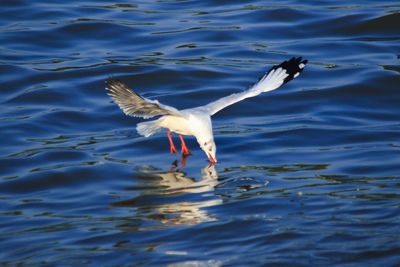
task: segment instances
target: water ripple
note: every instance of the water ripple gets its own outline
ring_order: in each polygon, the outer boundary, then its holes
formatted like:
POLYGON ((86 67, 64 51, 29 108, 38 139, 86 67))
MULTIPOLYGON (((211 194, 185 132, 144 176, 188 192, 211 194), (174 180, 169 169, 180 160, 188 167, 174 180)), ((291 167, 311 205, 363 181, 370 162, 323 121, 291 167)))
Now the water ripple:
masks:
POLYGON ((0 259, 2 265, 169 265, 234 266, 285 265, 289 266, 332 265, 396 265, 399 261, 399 216, 399 98, 399 4, 392 1, 308 2, 293 0, 280 3, 260 1, 137 1, 133 4, 89 2, 50 3, 23 0, 3 2, 0 19, 0 75, 2 79, 0 129, 0 240, 3 244, 0 259), (178 108, 198 106, 248 87, 270 67, 293 56, 302 56, 310 61, 302 75, 278 90, 238 103, 219 112, 213 119, 219 164, 211 168, 195 139, 188 137, 187 143, 193 154, 186 158, 170 154, 165 131, 146 139, 135 132, 135 125, 142 120, 125 116, 106 94, 104 80, 116 76, 144 96, 178 108))

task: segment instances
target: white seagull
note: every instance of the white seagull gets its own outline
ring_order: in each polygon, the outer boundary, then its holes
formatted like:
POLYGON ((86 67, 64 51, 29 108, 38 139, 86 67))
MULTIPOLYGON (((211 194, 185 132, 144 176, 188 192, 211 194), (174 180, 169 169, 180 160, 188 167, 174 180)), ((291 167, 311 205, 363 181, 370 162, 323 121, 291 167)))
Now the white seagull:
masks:
POLYGON ((211 116, 226 107, 247 98, 256 96, 264 92, 272 91, 277 88, 295 78, 301 73, 307 62, 300 57, 296 58, 292 57, 289 61, 285 61, 278 65, 274 66, 259 79, 260 80, 248 89, 244 91, 227 96, 203 106, 180 110, 170 106, 164 105, 155 100, 150 100, 142 97, 130 89, 122 82, 114 78, 110 78, 106 81, 108 94, 123 111, 127 115, 144 118, 145 119, 157 116, 163 116, 155 120, 138 123, 136 128, 139 134, 148 137, 154 134, 162 128, 168 129, 168 135, 171 153, 178 154, 171 138, 171 132, 175 132, 179 135, 181 142, 181 153, 183 157, 191 154, 181 135, 195 136, 202 150, 206 153, 211 165, 217 163, 216 152, 216 146, 214 141, 212 129, 211 116))

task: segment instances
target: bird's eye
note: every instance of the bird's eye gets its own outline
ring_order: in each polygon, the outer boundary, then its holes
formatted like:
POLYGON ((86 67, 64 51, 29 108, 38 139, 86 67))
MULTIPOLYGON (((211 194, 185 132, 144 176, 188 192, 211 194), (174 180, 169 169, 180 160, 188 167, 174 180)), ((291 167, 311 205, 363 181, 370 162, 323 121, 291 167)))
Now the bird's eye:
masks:
POLYGON ((206 147, 207 143, 207 142, 205 142, 204 144, 206 147))

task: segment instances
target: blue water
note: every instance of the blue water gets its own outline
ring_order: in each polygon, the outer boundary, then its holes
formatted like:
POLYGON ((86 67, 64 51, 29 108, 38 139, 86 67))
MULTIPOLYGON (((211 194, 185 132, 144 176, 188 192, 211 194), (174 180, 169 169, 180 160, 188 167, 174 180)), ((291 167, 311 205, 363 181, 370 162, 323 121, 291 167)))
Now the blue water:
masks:
POLYGON ((400 263, 400 7, 397 1, 146 1, 124 2, 96 1, 5 1, 0 11, 0 217, 0 261, 2 266, 154 266, 316 266, 394 266, 400 263), (144 96, 181 109, 205 104, 222 96, 245 89, 273 65, 293 57, 300 56, 310 61, 301 75, 278 90, 246 100, 224 109, 212 117, 219 164, 209 169, 207 159, 194 138, 186 138, 191 155, 182 169, 182 158, 170 154, 165 130, 147 139, 138 135, 134 127, 141 119, 125 116, 106 94, 104 81, 110 77, 117 77, 144 96))

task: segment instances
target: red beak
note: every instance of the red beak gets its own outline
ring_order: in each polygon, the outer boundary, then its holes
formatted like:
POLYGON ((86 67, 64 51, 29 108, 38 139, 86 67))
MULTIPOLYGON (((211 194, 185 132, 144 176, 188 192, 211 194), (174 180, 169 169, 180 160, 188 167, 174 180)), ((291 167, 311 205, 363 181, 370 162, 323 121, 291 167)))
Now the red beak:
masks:
POLYGON ((209 153, 208 153, 210 164, 211 166, 211 164, 216 165, 217 163, 217 159, 212 157, 213 156, 209 153))

